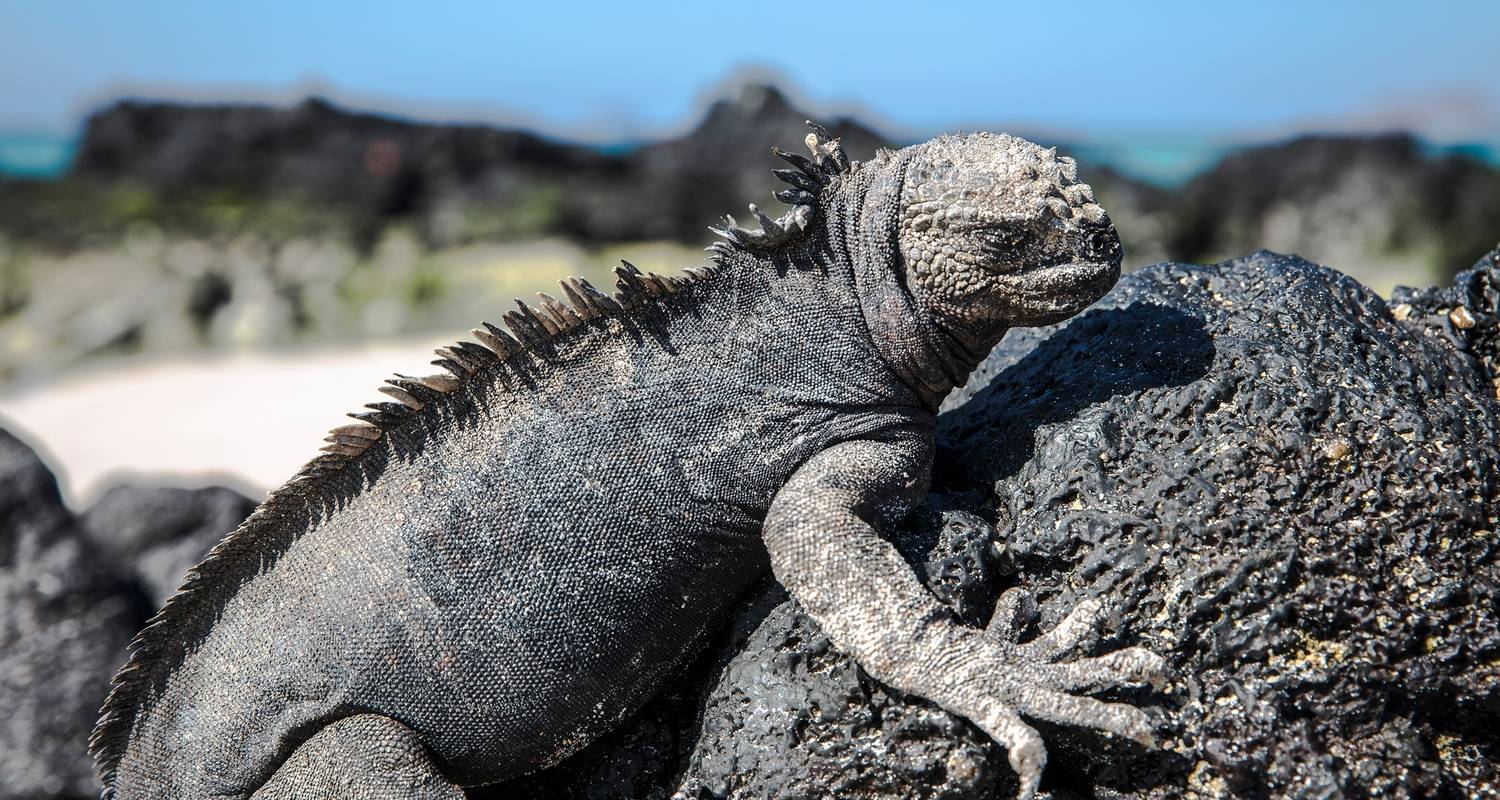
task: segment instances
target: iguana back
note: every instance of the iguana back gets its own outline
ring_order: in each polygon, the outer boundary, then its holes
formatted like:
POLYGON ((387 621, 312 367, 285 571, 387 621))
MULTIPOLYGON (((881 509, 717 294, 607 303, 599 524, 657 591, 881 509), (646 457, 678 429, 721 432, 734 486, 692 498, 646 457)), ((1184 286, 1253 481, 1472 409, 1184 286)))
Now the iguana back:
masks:
POLYGON ((660 688, 746 587, 768 569, 758 529, 770 498, 790 470, 834 436, 866 434, 905 420, 891 412, 849 414, 857 399, 845 386, 885 386, 848 282, 795 269, 783 275, 752 259, 725 258, 720 266, 686 279, 639 278, 626 268, 616 298, 589 297, 600 313, 585 321, 591 302, 512 318, 522 343, 503 359, 471 347, 451 352, 457 380, 447 393, 401 381, 420 411, 387 403, 372 420, 381 437, 355 456, 337 451, 317 460, 215 551, 148 629, 105 715, 134 716, 101 725, 97 746, 119 797, 247 794, 264 781, 299 740, 339 717, 375 710, 416 729, 457 783, 483 783, 553 763, 607 730, 660 688), (838 344, 808 352, 785 333, 800 326, 838 344), (202 765, 166 787, 156 777, 166 762, 202 765))

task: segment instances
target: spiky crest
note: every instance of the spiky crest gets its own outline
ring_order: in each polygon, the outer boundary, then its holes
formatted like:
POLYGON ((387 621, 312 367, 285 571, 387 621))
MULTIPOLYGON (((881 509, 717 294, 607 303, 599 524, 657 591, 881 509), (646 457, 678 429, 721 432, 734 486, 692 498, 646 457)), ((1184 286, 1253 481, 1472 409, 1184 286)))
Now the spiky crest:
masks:
POLYGON ((796 168, 773 170, 773 175, 793 187, 774 193, 777 198, 793 207, 779 218, 772 219, 752 203, 748 207, 760 227, 756 229, 741 228, 734 217, 726 214, 720 224, 709 229, 727 240, 710 246, 708 250, 721 253, 736 247, 747 250, 763 250, 775 248, 798 238, 812 224, 819 194, 842 176, 857 168, 857 163, 849 160, 842 147, 840 139, 834 137, 827 129, 808 119, 805 123, 811 130, 804 140, 813 158, 787 152, 773 146, 772 152, 796 168))
POLYGON ((560 282, 568 303, 546 294, 538 294, 539 309, 517 300, 518 308, 503 315, 510 333, 486 322, 471 332, 478 342, 463 341, 437 349, 439 373, 423 377, 395 376, 377 389, 396 402, 367 403, 365 410, 348 414, 359 422, 332 428, 320 453, 268 497, 237 529, 226 536, 187 576, 183 585, 131 642, 128 661, 115 678, 88 746, 103 785, 102 800, 116 797, 115 775, 136 719, 136 711, 167 671, 180 662, 172 656, 204 632, 217 615, 210 605, 267 568, 311 524, 334 512, 365 486, 376 463, 364 464, 366 459, 384 457, 371 447, 395 430, 422 418, 424 410, 440 399, 460 391, 472 381, 536 355, 556 338, 608 318, 632 316, 711 277, 718 266, 688 268, 681 277, 645 273, 622 259, 613 296, 600 291, 585 279, 570 277, 560 282))

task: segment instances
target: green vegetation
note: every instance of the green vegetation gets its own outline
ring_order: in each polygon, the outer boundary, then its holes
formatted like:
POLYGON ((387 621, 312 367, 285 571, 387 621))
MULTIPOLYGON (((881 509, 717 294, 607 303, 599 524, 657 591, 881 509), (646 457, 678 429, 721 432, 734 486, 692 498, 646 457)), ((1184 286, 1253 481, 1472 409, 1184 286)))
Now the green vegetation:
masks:
POLYGON ((9 238, 59 252, 114 244, 142 223, 156 227, 168 234, 206 238, 227 238, 248 233, 276 241, 310 235, 356 238, 363 220, 348 210, 294 195, 263 198, 228 189, 177 192, 128 182, 101 184, 72 180, 68 181, 0 181, 0 227, 9 238))

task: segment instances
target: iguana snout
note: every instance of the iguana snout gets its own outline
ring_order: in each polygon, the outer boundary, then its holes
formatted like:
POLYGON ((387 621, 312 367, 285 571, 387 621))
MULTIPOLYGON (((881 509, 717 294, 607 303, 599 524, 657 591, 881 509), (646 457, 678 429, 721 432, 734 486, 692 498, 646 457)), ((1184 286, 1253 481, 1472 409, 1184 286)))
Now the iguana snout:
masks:
POLYGON ((1021 326, 1049 324, 1073 315, 1105 294, 1117 280, 1123 253, 1118 234, 1088 185, 1077 180, 1076 162, 1025 140, 1002 134, 979 133, 940 137, 915 148, 902 183, 898 242, 908 281, 926 310, 951 329, 984 322, 1021 326))

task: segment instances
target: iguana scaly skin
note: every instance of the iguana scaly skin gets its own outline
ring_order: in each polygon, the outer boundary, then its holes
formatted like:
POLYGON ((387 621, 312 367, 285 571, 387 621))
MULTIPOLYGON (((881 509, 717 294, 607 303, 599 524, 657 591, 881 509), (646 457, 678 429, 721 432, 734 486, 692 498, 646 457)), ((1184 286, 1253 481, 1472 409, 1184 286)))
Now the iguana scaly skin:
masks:
POLYGON ((1151 728, 1143 712, 1073 693, 1160 678, 1162 660, 1139 648, 1074 661, 1060 659, 1091 627, 1098 607, 1084 606, 1034 642, 1016 643, 1017 594, 1007 596, 988 631, 967 627, 931 596, 881 534, 927 491, 935 409, 1011 326, 1051 323, 1075 313, 1109 290, 1119 275, 1120 240, 1070 159, 1004 134, 948 136, 852 165, 828 133, 813 125, 810 158, 780 152, 796 169, 778 171, 793 211, 749 231, 727 219, 710 265, 670 279, 622 267, 613 297, 575 279, 563 282, 569 303, 549 298, 505 315, 510 334, 490 325, 474 331, 479 341, 440 350, 441 376, 389 381, 392 402, 372 405, 209 555, 137 639, 91 742, 107 798, 462 797, 458 787, 494 782, 556 763, 620 723, 670 680, 768 566, 827 632, 875 678, 967 717, 1007 747, 1027 797, 1035 791, 1046 752, 1023 716, 1097 728, 1148 742, 1151 728))

